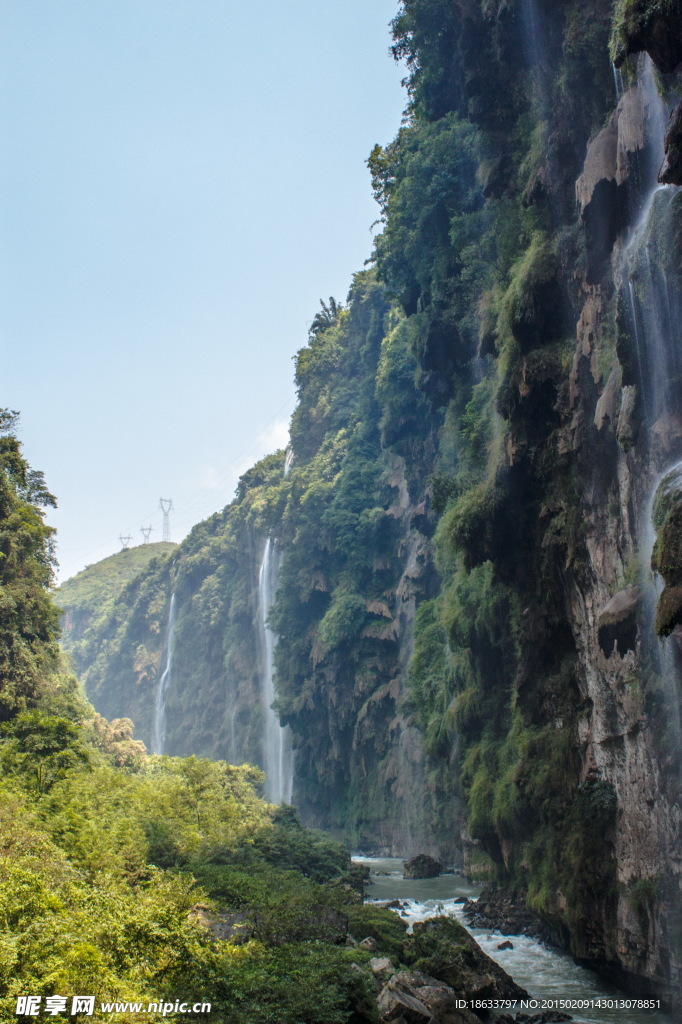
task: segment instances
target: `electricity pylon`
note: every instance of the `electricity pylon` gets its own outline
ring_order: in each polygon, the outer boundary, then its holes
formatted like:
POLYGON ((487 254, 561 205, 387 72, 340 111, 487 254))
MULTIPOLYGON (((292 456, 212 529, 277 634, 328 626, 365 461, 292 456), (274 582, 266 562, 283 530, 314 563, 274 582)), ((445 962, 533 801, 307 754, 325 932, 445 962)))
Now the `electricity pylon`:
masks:
POLYGON ((159 498, 159 508, 162 512, 164 517, 163 524, 163 542, 170 542, 170 525, 169 516, 173 509, 173 504, 171 499, 167 499, 159 498))
POLYGON ((119 535, 119 540, 122 546, 121 550, 128 550, 129 545, 132 538, 130 535, 126 536, 119 535))
POLYGON ((142 541, 145 545, 149 543, 149 538, 150 534, 153 530, 153 527, 151 525, 147 527, 140 527, 140 531, 143 535, 144 540, 142 541))

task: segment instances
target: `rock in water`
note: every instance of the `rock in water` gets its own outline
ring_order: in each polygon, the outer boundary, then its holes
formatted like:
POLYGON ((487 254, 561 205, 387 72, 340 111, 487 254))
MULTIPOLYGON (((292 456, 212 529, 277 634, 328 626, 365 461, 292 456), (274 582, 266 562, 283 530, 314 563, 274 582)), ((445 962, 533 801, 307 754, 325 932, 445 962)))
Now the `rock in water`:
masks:
POLYGON ((439 917, 415 924, 412 936, 406 945, 405 953, 408 962, 417 963, 426 972, 452 988, 459 999, 469 1000, 473 998, 508 999, 520 999, 527 995, 500 966, 479 947, 475 940, 459 922, 449 917, 439 917))
POLYGON ((420 854, 403 863, 403 877, 411 879, 419 879, 435 877, 441 873, 443 867, 441 863, 428 855, 424 854, 420 854))

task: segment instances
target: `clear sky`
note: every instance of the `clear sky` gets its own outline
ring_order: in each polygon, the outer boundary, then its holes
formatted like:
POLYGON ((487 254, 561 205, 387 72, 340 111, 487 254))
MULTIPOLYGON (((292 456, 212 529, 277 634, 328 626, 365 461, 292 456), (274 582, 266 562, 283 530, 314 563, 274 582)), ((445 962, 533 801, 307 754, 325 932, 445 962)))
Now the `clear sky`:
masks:
POLYGON ((292 356, 303 343, 321 298, 345 299, 351 278, 371 253, 371 225, 377 214, 365 161, 374 143, 387 144, 399 128, 405 97, 399 83, 405 72, 389 56, 390 23, 398 0, 263 0, 249 4, 227 0, 0 0, 0 326, 3 406, 20 410, 24 453, 34 468, 43 470, 60 506, 48 519, 58 530, 61 579, 117 550, 121 532, 141 543, 140 526, 153 525, 152 541, 162 539, 158 497, 173 498, 172 539, 180 540, 196 522, 230 501, 239 475, 261 455, 284 445, 295 398, 292 356))

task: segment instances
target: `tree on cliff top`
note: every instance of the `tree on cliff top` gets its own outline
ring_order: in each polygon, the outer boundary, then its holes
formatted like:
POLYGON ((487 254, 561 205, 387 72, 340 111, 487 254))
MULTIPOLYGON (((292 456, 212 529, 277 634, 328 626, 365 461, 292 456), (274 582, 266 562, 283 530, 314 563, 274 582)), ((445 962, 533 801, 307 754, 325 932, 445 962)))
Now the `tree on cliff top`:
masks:
POLYGON ((45 674, 55 667, 58 653, 59 613, 49 599, 48 588, 52 582, 54 559, 52 543, 53 529, 44 523, 44 508, 56 505, 55 499, 47 490, 42 473, 32 470, 22 456, 20 443, 14 432, 18 419, 18 413, 0 408, 0 720, 6 720, 33 705, 45 674))

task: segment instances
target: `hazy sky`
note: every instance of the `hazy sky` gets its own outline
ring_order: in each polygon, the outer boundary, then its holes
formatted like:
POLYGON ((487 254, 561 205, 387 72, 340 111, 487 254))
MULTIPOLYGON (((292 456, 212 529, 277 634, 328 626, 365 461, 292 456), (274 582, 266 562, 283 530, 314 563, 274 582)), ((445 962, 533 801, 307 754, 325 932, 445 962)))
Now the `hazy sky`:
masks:
POLYGON ((20 410, 25 456, 46 478, 60 505, 50 520, 58 529, 62 579, 116 550, 120 532, 141 543, 140 526, 153 525, 152 540, 162 539, 158 497, 173 499, 172 538, 179 541, 193 524, 231 500, 238 476, 260 456, 285 444, 294 398, 292 354, 303 344, 320 298, 345 298, 353 274, 371 253, 371 225, 377 216, 365 161, 374 142, 385 144, 396 134, 405 102, 400 69, 387 52, 398 0, 266 0, 248 5, 227 0, 0 0, 0 315, 3 405, 20 410))

